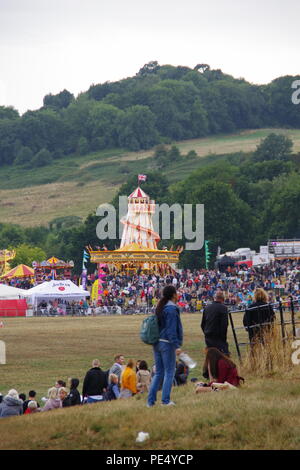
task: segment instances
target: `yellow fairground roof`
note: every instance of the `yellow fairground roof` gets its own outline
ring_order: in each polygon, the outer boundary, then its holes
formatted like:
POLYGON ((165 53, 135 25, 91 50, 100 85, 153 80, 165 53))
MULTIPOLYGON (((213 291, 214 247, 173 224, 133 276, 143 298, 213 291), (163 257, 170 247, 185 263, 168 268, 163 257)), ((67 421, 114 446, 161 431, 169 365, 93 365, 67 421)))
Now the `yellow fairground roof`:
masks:
POLYGON ((112 251, 104 250, 106 251, 90 251, 91 261, 93 263, 103 263, 112 264, 116 263, 123 264, 132 263, 136 264, 151 263, 159 263, 163 264, 170 263, 178 263, 179 261, 180 249, 173 251, 152 249, 142 246, 136 243, 133 243, 112 251))

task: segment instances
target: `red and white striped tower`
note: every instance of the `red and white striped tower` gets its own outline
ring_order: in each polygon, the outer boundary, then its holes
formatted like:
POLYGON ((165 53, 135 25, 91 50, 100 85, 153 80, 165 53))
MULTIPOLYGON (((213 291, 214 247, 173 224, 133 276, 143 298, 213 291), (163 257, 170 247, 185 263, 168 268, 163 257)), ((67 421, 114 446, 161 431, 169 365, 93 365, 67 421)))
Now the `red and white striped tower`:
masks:
POLYGON ((153 226, 152 216, 155 212, 155 201, 150 199, 150 197, 138 186, 134 192, 128 197, 128 211, 126 216, 121 219, 121 221, 124 225, 120 248, 126 247, 132 244, 138 244, 140 247, 153 249, 157 249, 157 243, 160 239, 159 235, 154 231, 153 226))

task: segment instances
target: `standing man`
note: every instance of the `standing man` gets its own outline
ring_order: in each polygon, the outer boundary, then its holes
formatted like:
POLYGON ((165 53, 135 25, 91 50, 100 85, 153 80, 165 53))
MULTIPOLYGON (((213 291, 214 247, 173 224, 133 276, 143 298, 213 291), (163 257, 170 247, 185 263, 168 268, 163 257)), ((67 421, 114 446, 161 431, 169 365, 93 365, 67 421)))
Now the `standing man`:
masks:
POLYGON ((205 343, 208 348, 212 347, 216 348, 226 355, 230 355, 227 340, 228 318, 228 312, 227 308, 224 304, 224 296, 223 292, 219 290, 216 293, 214 300, 211 304, 204 308, 202 320, 201 325, 205 338, 205 343))

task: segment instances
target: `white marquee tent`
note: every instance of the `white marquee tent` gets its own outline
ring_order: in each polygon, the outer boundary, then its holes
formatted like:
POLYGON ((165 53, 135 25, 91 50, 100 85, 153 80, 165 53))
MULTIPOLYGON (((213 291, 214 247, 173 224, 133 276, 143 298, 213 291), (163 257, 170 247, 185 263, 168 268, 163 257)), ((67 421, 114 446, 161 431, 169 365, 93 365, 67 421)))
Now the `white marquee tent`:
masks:
POLYGON ((0 300, 17 300, 21 298, 25 298, 26 296, 26 291, 22 289, 15 288, 4 284, 0 284, 0 300))
POLYGON ((51 281, 47 281, 30 289, 25 292, 26 297, 34 304, 39 300, 63 299, 68 300, 80 300, 86 297, 90 296, 89 291, 86 291, 79 287, 70 280, 55 280, 51 281))

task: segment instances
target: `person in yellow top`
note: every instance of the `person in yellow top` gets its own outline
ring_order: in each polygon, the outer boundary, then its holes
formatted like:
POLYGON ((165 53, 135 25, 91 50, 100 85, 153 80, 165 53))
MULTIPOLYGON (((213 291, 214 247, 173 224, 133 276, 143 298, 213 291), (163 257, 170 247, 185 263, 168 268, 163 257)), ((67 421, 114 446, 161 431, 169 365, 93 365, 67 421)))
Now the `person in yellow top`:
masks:
POLYGON ((128 362, 126 367, 123 372, 121 376, 121 389, 120 398, 128 398, 132 396, 137 393, 137 381, 135 369, 135 363, 131 358, 128 362))

